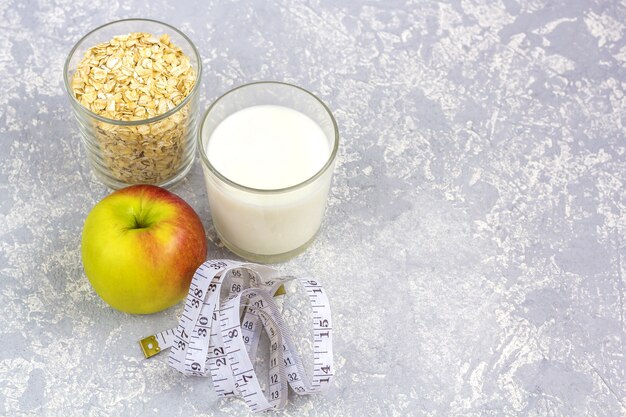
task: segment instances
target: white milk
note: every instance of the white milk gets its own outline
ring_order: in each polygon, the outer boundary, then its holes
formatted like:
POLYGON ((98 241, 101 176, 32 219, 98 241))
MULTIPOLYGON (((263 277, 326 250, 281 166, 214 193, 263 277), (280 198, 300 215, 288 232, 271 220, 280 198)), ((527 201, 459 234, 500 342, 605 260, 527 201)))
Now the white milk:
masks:
MULTIPOLYGON (((306 115, 290 108, 273 105, 256 105, 236 112, 228 116, 216 127, 206 145, 206 154, 211 163, 223 176, 240 185, 260 190, 275 190, 300 184, 318 173, 329 159, 331 148, 327 137, 319 126, 306 115)), ((312 183, 285 192, 256 192, 234 187, 222 181, 205 168, 205 174, 213 221, 218 232, 227 245, 253 254, 264 255, 281 254, 295 250, 311 240, 320 226, 325 207, 332 171, 332 167, 312 183)))
POLYGON ((285 107, 273 105, 259 105, 246 108, 231 115, 221 122, 214 131, 208 143, 207 156, 215 168, 224 176, 234 182, 247 187, 266 190, 284 188, 301 183, 316 174, 324 165, 328 159, 330 152, 328 141, 320 127, 307 116, 295 110, 285 107))

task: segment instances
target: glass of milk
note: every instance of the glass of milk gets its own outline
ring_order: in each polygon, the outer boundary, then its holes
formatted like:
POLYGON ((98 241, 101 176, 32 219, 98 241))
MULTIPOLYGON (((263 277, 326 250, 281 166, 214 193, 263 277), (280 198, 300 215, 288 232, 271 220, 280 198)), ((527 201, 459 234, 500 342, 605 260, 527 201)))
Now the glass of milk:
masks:
POLYGON ((311 93, 297 86, 279 82, 257 82, 235 88, 217 99, 206 112, 199 131, 199 146, 213 222, 220 239, 231 251, 248 260, 267 263, 283 261, 303 252, 314 239, 320 227, 324 213, 339 143, 338 127, 332 113, 324 103, 311 93))

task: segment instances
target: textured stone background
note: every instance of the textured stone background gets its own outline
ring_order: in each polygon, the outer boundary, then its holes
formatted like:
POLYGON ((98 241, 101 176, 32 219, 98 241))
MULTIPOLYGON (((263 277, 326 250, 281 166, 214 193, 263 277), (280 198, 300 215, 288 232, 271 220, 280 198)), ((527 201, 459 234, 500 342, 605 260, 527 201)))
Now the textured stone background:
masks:
MULTIPOLYGON (((135 340, 175 324, 180 308, 149 317, 130 316, 111 310, 93 293, 81 269, 79 245, 82 222, 91 207, 109 192, 90 172, 62 83, 62 63, 73 44, 91 28, 122 17, 152 17, 178 26, 196 42, 205 61, 201 108, 227 89, 253 80, 274 79, 297 83, 318 94, 333 109, 340 127, 342 144, 324 227, 313 247, 281 268, 307 271, 323 280, 330 294, 335 318, 337 377, 328 395, 293 399, 284 416, 626 416, 625 232, 626 182, 626 3, 617 1, 511 0, 456 1, 445 5, 420 0, 356 1, 129 1, 105 0, 39 1, 2 0, 0 12, 0 415, 135 416, 234 416, 248 413, 242 401, 217 399, 208 380, 186 378, 167 367, 162 358, 143 360, 135 340)), ((230 256, 216 240, 200 169, 197 163, 189 177, 174 190, 198 210, 205 224, 213 257, 230 256)))

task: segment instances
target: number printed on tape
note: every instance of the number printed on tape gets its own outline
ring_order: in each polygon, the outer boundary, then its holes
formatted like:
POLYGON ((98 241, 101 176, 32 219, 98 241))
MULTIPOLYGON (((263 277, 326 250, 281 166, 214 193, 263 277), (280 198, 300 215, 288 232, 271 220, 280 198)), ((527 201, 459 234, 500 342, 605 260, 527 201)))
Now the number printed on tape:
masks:
POLYGON ((140 342, 146 358, 169 348, 168 364, 185 375, 211 377, 218 396, 241 396, 253 412, 283 408, 286 404, 289 386, 296 393, 302 395, 320 392, 330 385, 334 371, 332 351, 332 323, 329 303, 325 292, 319 281, 309 278, 282 277, 277 270, 263 265, 220 259, 205 262, 198 268, 193 277, 181 317, 177 327, 146 337, 140 342), (283 319, 273 296, 281 286, 291 280, 297 281, 308 297, 312 310, 313 348, 313 369, 306 372, 300 356, 296 350, 289 328, 283 319), (270 347, 268 380, 264 391, 254 368, 259 341, 263 332, 267 335, 270 347))

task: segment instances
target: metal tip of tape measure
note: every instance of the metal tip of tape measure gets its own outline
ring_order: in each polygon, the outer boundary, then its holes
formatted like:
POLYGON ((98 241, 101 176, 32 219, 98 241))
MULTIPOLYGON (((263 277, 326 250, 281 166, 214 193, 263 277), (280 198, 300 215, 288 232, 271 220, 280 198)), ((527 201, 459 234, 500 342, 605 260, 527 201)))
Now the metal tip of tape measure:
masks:
POLYGON ((159 353, 161 350, 157 341, 156 337, 153 335, 143 339, 139 341, 139 343, 144 354, 145 358, 149 358, 159 353))
POLYGON ((287 294, 286 290, 284 286, 285 285, 281 285, 276 291, 274 294, 275 297, 278 296, 287 294))

